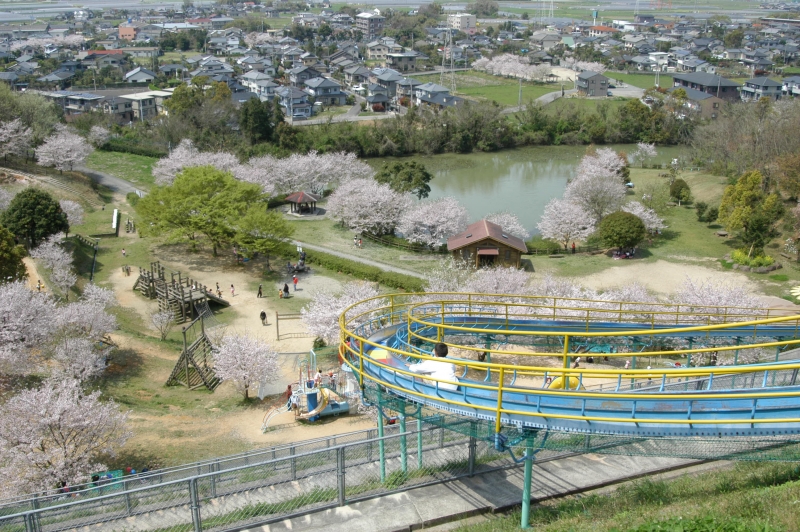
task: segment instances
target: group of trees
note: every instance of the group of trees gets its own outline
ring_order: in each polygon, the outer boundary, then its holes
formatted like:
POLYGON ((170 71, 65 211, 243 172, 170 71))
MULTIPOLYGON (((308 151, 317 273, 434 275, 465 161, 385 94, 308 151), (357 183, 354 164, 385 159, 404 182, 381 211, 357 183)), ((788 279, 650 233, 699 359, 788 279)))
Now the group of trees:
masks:
POLYGON ((215 256, 219 247, 228 243, 238 244, 241 254, 247 256, 257 252, 268 255, 281 242, 292 235, 292 229, 278 212, 267 210, 268 195, 264 194, 260 185, 236 180, 232 174, 210 166, 189 167, 177 175, 170 184, 157 186, 136 204, 136 209, 142 220, 140 226, 145 233, 165 236, 168 241, 189 241, 195 247, 199 236, 203 236, 210 242, 215 256))
POLYGON ((491 58, 485 57, 479 59, 473 62, 472 67, 473 69, 487 72, 494 75, 517 78, 532 81, 532 80, 545 81, 546 77, 551 73, 552 69, 549 64, 542 64, 536 65, 532 64, 525 58, 518 55, 510 54, 500 54, 491 58))
POLYGON ((131 436, 126 424, 127 415, 112 401, 102 398, 99 391, 89 391, 86 386, 104 371, 110 351, 100 346, 117 326, 115 317, 107 310, 116 303, 112 292, 90 284, 85 286, 81 298, 73 303, 60 303, 49 294, 30 290, 21 280, 0 284, 0 372, 8 376, 37 378, 18 381, 30 383, 8 398, 0 412, 0 493, 7 496, 51 489, 88 480, 90 472, 104 469, 103 459, 111 456, 131 436))
MULTIPOLYGON (((556 198, 547 204, 538 227, 543 237, 560 243, 566 248, 571 241, 584 241, 598 229, 601 237, 607 245, 615 247, 634 247, 644 236, 647 230, 654 232, 665 227, 662 220, 654 210, 636 201, 626 203, 627 159, 608 147, 588 152, 583 158, 577 169, 576 175, 568 184, 562 199, 556 198)), ((650 154, 650 147, 645 149, 650 154)))

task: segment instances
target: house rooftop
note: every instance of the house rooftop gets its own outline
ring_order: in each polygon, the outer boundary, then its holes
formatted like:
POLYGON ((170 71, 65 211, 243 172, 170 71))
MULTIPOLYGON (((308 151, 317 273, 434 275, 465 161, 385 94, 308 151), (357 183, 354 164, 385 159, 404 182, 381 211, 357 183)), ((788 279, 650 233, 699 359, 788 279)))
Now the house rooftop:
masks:
POLYGON ((468 226, 466 230, 448 239, 447 244, 448 251, 457 250, 471 244, 488 238, 505 244, 524 253, 527 253, 527 246, 523 240, 504 231, 502 227, 498 225, 483 219, 468 226))

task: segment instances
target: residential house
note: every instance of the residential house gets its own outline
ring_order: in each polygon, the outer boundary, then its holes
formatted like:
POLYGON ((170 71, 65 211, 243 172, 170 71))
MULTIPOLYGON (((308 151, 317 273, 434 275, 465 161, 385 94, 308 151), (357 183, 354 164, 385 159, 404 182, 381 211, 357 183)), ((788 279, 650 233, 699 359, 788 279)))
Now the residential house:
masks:
POLYGON ((599 73, 587 70, 582 72, 577 76, 576 83, 576 87, 579 92, 587 96, 593 97, 600 96, 606 96, 608 90, 609 78, 599 73))
POLYGON ((417 85, 414 89, 414 95, 416 99, 416 103, 419 105, 425 100, 430 100, 434 95, 441 94, 449 95, 450 91, 447 87, 442 86, 432 82, 417 85))
POLYGON ((126 100, 131 102, 132 119, 141 120, 152 118, 165 111, 164 102, 173 96, 171 91, 165 91, 158 90, 119 96, 119 100, 126 100))
POLYGON ((37 93, 54 102, 63 112, 66 117, 78 115, 101 108, 104 97, 96 94, 76 92, 61 90, 54 91, 36 91, 37 93))
POLYGON ((173 76, 178 77, 180 73, 184 72, 187 68, 180 64, 167 64, 159 67, 158 71, 168 77, 172 77, 173 76))
POLYGON ((532 34, 530 38, 530 43, 534 46, 541 50, 548 50, 560 44, 562 40, 562 35, 548 31, 539 31, 532 34))
POLYGON ((287 73, 290 84, 294 87, 302 87, 306 81, 313 78, 321 76, 321 73, 317 70, 311 67, 303 66, 299 66, 289 70, 287 73))
POLYGON ((702 118, 715 120, 719 115, 720 110, 726 101, 709 93, 686 87, 673 86, 668 89, 668 92, 671 93, 679 89, 685 90, 686 98, 685 107, 689 110, 698 113, 702 118))
POLYGON ((367 60, 385 60, 386 55, 389 51, 389 47, 382 43, 378 41, 374 41, 366 44, 367 60))
POLYGON ((396 84, 404 78, 401 74, 394 70, 386 68, 387 69, 375 69, 370 77, 370 80, 383 87, 387 90, 387 95, 392 99, 396 94, 396 84))
POLYGON ((397 71, 402 72, 412 71, 416 70, 416 63, 418 56, 417 52, 413 52, 392 53, 388 53, 386 58, 385 65, 386 66, 397 71))
POLYGON ((136 40, 138 34, 140 30, 140 28, 144 25, 135 23, 124 23, 119 25, 118 30, 118 36, 120 40, 132 41, 136 40))
POLYGON ((413 78, 407 77, 396 83, 396 95, 398 99, 408 98, 410 103, 413 101, 415 89, 423 83, 413 78))
POLYGON ((353 86, 362 84, 368 81, 370 74, 370 70, 361 65, 354 65, 344 70, 344 77, 349 86, 353 86))
POLYGON ((255 88, 252 92, 259 96, 262 101, 269 100, 273 98, 277 89, 281 86, 270 79, 261 79, 255 82, 254 81, 255 88))
POLYGON ((250 71, 238 77, 239 82, 251 92, 256 92, 258 87, 257 82, 263 80, 272 80, 272 77, 264 73, 256 71, 250 71))
POLYGON ((528 252, 525 242, 521 239, 507 232, 500 226, 484 219, 469 225, 466 230, 452 237, 447 240, 447 249, 455 259, 472 262, 476 268, 502 265, 507 267, 520 268, 522 255, 528 252))
POLYGON ((18 82, 19 77, 16 73, 12 72, 0 72, 0 82, 4 82, 14 89, 17 85, 17 80, 18 82))
POLYGON ((127 99, 117 97, 113 97, 103 101, 103 112, 112 116, 114 120, 120 123, 128 123, 133 121, 133 102, 127 99))
POLYGON ((143 67, 138 67, 126 73, 123 78, 125 82, 130 83, 149 83, 155 80, 157 74, 143 67))
POLYGON ((356 29, 362 33, 364 39, 371 41, 375 39, 381 35, 383 31, 385 22, 385 17, 372 13, 359 13, 355 18, 356 29))
POLYGON ((280 104, 285 109, 285 115, 294 118, 307 118, 311 116, 312 112, 312 106, 308 100, 309 94, 293 86, 288 87, 284 86, 275 90, 275 95, 279 98, 280 104))
POLYGON ((61 89, 71 84, 70 80, 75 76, 74 72, 63 70, 57 70, 47 75, 37 78, 37 81, 42 84, 52 88, 61 89))
POLYGON ((593 26, 589 28, 589 35, 593 37, 606 37, 610 36, 620 31, 614 28, 606 26, 593 26))
POLYGON ((739 90, 740 84, 717 75, 703 72, 693 72, 695 73, 673 74, 673 86, 679 86, 693 89, 708 93, 727 101, 737 101, 740 99, 739 90))
POLYGON ((765 77, 757 77, 745 81, 741 89, 741 97, 742 101, 757 101, 763 98, 768 98, 776 100, 781 99, 783 84, 775 80, 765 77))
POLYGON ((800 96, 800 76, 792 76, 784 79, 783 78, 782 93, 785 96, 791 96, 793 97, 800 96))
POLYGON ((305 81, 308 93, 314 98, 315 102, 319 102, 325 105, 344 105, 346 98, 346 94, 341 91, 341 84, 334 80, 329 78, 317 77, 305 81))

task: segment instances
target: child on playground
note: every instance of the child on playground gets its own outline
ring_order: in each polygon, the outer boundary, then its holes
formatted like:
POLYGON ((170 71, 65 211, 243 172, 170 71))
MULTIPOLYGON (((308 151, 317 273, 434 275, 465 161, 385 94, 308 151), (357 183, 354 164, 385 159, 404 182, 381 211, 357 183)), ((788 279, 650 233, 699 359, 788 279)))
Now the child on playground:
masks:
MULTIPOLYGON (((455 371, 455 365, 449 362, 434 360, 425 360, 409 367, 409 371, 428 375, 438 381, 445 381, 458 382, 455 371)), ((445 358, 448 354, 448 347, 443 343, 437 343, 434 348, 434 355, 439 358, 445 358)), ((458 391, 458 385, 442 382, 438 382, 439 389, 454 391, 458 391)))

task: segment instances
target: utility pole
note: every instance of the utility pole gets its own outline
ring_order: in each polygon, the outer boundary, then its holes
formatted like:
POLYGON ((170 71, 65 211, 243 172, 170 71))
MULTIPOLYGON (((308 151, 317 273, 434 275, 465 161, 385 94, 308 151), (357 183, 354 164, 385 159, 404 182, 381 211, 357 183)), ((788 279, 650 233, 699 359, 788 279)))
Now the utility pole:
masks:
POLYGON ((522 78, 519 78, 519 87, 518 104, 518 108, 521 108, 522 88, 522 78))

